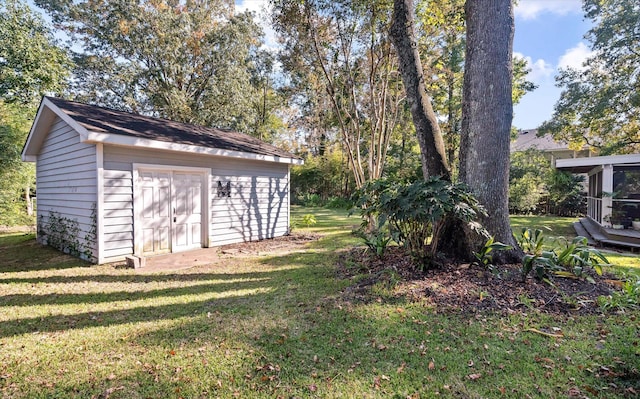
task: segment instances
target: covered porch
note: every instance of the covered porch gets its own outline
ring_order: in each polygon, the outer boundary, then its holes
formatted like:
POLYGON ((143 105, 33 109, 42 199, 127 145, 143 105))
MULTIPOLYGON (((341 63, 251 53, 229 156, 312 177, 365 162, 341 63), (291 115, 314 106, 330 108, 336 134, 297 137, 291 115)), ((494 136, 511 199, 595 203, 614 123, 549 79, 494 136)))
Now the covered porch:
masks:
MULTIPOLYGON (((580 224, 596 243, 626 246, 633 248, 640 248, 640 154, 605 156, 586 158, 562 159, 556 161, 556 168, 573 173, 587 174, 588 178, 587 207, 587 220, 583 220, 580 224)), ((583 231, 577 232, 583 235, 583 231)))

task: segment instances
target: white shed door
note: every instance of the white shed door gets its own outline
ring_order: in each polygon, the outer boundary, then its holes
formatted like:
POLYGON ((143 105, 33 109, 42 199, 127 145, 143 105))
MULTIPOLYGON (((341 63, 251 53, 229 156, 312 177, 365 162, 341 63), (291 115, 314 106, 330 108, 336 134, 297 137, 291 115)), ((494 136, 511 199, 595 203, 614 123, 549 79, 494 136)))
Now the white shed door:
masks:
POLYGON ((172 247, 174 252, 202 246, 202 175, 198 174, 184 173, 173 172, 173 180, 174 194, 172 199, 174 204, 173 211, 172 247))
POLYGON ((138 187, 139 203, 141 207, 138 219, 141 224, 142 254, 148 255, 182 251, 202 247, 202 197, 203 175, 196 173, 187 173, 172 171, 138 170, 138 187))

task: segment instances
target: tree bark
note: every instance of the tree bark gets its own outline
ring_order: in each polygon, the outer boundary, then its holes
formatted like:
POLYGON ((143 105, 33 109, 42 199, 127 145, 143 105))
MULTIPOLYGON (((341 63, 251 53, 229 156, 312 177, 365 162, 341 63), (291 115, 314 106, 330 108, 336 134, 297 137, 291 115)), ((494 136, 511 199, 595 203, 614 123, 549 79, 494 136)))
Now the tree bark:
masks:
POLYGON ((413 0, 394 0, 394 7, 393 20, 390 31, 391 38, 397 51, 401 73, 412 115, 421 152, 422 169, 425 179, 434 176, 438 176, 450 181, 450 169, 447 161, 444 143, 436 116, 431 104, 431 100, 427 93, 422 67, 417 47, 414 29, 413 0))
POLYGON ((33 214, 33 204, 30 195, 30 184, 26 184, 24 193, 24 197, 26 206, 26 211, 28 216, 32 216, 33 214))
MULTIPOLYGON (((510 151, 510 133, 513 115, 512 92, 512 50, 514 27, 512 0, 467 0, 465 5, 466 17, 466 51, 462 111, 462 132, 460 150, 460 181, 465 182, 487 211, 489 216, 481 218, 481 222, 495 240, 513 246, 514 250, 497 252, 494 256, 495 263, 520 262, 522 255, 511 231, 508 209, 508 194, 510 151)), ((454 233, 460 238, 448 237, 449 249, 471 257, 472 253, 484 244, 485 239, 465 229, 454 233)))

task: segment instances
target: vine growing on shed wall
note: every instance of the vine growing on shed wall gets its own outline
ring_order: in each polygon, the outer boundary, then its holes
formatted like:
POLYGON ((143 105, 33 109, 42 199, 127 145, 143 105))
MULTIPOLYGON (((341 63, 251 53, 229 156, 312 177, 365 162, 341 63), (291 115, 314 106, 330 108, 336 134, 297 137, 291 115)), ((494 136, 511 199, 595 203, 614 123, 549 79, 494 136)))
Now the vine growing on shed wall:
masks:
POLYGON ((97 238, 97 227, 96 206, 95 202, 92 206, 91 221, 90 229, 81 240, 79 224, 77 220, 66 217, 55 211, 49 211, 48 217, 45 221, 44 215, 40 215, 38 222, 38 232, 43 243, 70 255, 94 262, 95 258, 93 252, 97 238))

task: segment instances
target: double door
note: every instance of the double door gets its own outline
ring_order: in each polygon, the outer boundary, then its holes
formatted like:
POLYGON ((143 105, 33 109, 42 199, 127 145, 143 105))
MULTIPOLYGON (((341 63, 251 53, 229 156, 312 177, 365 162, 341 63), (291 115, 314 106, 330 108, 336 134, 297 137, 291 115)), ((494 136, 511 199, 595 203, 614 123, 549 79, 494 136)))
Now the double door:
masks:
POLYGON ((141 233, 137 235, 141 241, 139 247, 143 256, 180 251, 202 247, 203 239, 203 175, 199 173, 165 170, 149 170, 139 169, 137 176, 137 201, 139 205, 137 222, 141 233))

